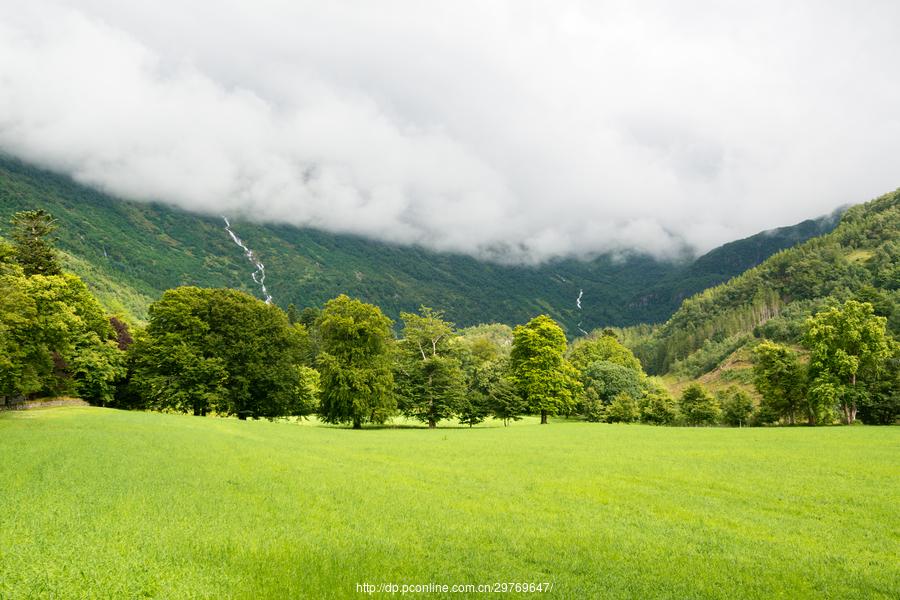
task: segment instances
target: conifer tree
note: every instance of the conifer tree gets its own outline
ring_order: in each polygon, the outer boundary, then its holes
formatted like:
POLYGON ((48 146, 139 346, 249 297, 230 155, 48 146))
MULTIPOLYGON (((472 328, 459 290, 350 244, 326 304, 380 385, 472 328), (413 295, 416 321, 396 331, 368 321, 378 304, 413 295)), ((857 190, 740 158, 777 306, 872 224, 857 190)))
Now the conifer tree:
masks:
POLYGON ((55 238, 51 237, 56 228, 56 220, 47 212, 40 209, 32 211, 22 211, 15 214, 11 220, 13 227, 11 234, 15 251, 16 260, 21 264, 26 276, 39 275, 61 275, 61 270, 54 247, 55 238))

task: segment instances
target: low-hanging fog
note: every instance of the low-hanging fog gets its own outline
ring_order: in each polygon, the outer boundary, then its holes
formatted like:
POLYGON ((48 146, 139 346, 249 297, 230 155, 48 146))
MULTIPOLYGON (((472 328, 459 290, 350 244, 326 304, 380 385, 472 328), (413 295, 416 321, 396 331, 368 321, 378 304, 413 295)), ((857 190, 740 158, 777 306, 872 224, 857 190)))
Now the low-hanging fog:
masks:
POLYGON ((843 204, 862 201, 900 186, 900 3, 819 1, 697 2, 434 1, 160 0, 136 4, 112 0, 0 1, 0 150, 125 198, 163 201, 199 212, 294 224, 500 259, 533 262, 553 257, 635 249, 666 257, 687 248, 698 251, 762 230, 826 213, 843 204))

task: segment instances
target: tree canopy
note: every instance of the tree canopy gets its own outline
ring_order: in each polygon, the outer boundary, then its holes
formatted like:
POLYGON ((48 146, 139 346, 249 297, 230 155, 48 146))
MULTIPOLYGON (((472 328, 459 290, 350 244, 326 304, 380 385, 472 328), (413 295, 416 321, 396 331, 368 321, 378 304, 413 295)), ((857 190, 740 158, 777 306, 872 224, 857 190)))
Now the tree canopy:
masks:
MULTIPOLYGON (((441 312, 423 306, 418 313, 400 313, 404 323, 403 336, 398 345, 399 349, 396 374, 399 408, 405 415, 427 423, 433 429, 438 422, 458 415, 463 408, 466 397, 466 379, 451 342, 453 334, 453 324, 444 320, 441 312)), ((470 422, 474 421, 478 413, 470 409, 467 414, 470 422)))
POLYGON ((316 323, 320 341, 320 350, 317 360, 321 376, 322 396, 319 414, 328 423, 352 423, 354 429, 360 429, 365 422, 383 423, 396 409, 392 363, 393 346, 392 323, 378 307, 342 295, 326 303, 316 323))
POLYGON ((685 388, 680 399, 680 409, 687 425, 712 425, 717 421, 720 412, 720 408, 716 399, 704 387, 697 383, 692 383, 685 388))
POLYGON ((11 220, 12 228, 11 236, 17 261, 22 265, 26 276, 37 275, 58 275, 62 273, 57 257, 52 235, 56 228, 56 221, 49 213, 42 209, 17 212, 11 220))
POLYGON ((874 315, 873 304, 849 300, 841 306, 833 306, 807 319, 807 330, 804 340, 810 351, 810 375, 812 380, 811 391, 821 397, 837 399, 847 425, 855 421, 860 399, 868 395, 866 384, 873 383, 892 352, 886 334, 886 318, 874 315))
POLYGON ((578 372, 564 357, 567 345, 565 336, 560 326, 547 315, 539 315, 524 325, 518 326, 514 329, 510 363, 513 382, 519 394, 526 402, 532 412, 541 413, 541 424, 546 424, 549 416, 569 412, 574 408, 581 385, 578 379, 578 372))
POLYGON ((133 382, 154 407, 203 415, 210 411, 242 418, 269 418, 308 413, 303 367, 309 353, 306 330, 301 325, 291 325, 282 311, 245 293, 233 290, 184 287, 167 291, 160 300, 151 305, 150 322, 145 335, 128 349, 135 357, 133 382))

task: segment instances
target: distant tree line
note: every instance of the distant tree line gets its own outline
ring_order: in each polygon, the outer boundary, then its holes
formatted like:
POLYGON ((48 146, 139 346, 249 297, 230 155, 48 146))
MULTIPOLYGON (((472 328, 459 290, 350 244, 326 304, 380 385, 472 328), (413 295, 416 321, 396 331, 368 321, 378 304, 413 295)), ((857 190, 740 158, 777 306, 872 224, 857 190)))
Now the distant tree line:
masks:
POLYGON ((892 423, 898 416, 898 347, 870 303, 852 300, 829 305, 806 320, 804 328, 805 359, 793 348, 766 340, 754 350, 754 395, 737 385, 712 393, 695 381, 674 398, 660 378, 647 376, 641 363, 612 330, 597 331, 569 344, 560 325, 544 314, 514 328, 496 323, 458 329, 438 310, 423 306, 415 313, 402 313, 398 327, 376 306, 341 294, 319 308, 278 308, 235 290, 182 287, 166 291, 150 308, 147 326, 129 326, 123 319, 107 316, 79 278, 62 272, 52 244, 53 218, 39 210, 15 215, 10 244, 0 243, 0 398, 6 403, 31 396, 73 394, 103 406, 256 419, 316 415, 326 422, 360 428, 367 424, 381 424, 398 414, 434 427, 449 420, 473 427, 491 416, 507 424, 526 415, 538 415, 543 423, 556 416, 611 423, 641 422, 655 425, 736 426, 805 422, 818 425, 838 420, 892 423))

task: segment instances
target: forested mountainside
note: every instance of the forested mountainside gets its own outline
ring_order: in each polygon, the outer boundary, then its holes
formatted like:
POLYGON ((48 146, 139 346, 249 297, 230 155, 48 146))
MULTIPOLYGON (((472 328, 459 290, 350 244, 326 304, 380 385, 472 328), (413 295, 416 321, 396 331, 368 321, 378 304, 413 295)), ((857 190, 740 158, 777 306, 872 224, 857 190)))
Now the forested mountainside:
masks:
MULTIPOLYGON (((822 217, 727 244, 693 261, 667 262, 644 256, 602 256, 590 261, 560 260, 536 267, 489 264, 464 255, 435 253, 418 247, 402 247, 361 238, 285 226, 263 225, 232 219, 233 228, 266 266, 268 290, 278 305, 320 306, 328 299, 343 293, 380 305, 395 320, 401 311, 427 305, 443 309, 449 318, 462 326, 485 322, 519 323, 543 312, 562 322, 570 337, 599 326, 622 326, 663 321, 690 295, 735 276, 782 249, 832 229, 837 218, 822 217), (583 290, 580 311, 575 301, 583 290)), ((43 207, 59 220, 58 236, 67 268, 83 278, 109 310, 140 320, 145 318, 148 305, 166 289, 184 284, 237 288, 259 295, 259 289, 251 279, 252 266, 225 230, 223 218, 195 215, 160 204, 135 203, 113 198, 62 176, 7 158, 0 158, 0 236, 14 212, 43 207)))
POLYGON ((829 301, 854 299, 872 303, 876 314, 887 318, 888 329, 896 336, 900 331, 900 194, 900 189, 861 205, 854 206, 845 211, 834 230, 789 249, 778 252, 757 266, 723 284, 713 287, 686 299, 678 310, 662 326, 629 328, 619 333, 651 373, 675 371, 689 377, 697 377, 721 364, 728 357, 760 337, 795 345, 802 337, 806 317, 824 307, 829 301))

